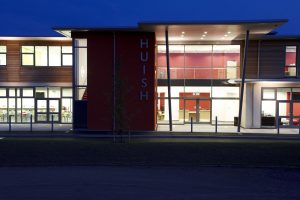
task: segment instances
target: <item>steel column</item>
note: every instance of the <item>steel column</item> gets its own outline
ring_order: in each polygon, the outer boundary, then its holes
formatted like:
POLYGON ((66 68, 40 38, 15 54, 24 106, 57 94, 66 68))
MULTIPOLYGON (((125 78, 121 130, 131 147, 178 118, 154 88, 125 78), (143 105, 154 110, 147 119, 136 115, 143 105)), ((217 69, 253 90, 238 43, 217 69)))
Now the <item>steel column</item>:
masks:
POLYGON ((242 78, 241 89, 239 105, 239 110, 238 123, 237 132, 240 132, 241 121, 242 117, 243 99, 244 93, 244 87, 246 71, 247 59, 248 50, 249 36, 250 31, 248 30, 247 29, 246 35, 245 44, 243 60, 243 69, 242 78))
POLYGON ((169 43, 168 32, 167 28, 165 32, 166 48, 166 54, 167 70, 168 87, 168 97, 169 113, 169 130, 172 131, 172 114, 171 97, 171 86, 170 73, 170 69, 169 52, 169 43))

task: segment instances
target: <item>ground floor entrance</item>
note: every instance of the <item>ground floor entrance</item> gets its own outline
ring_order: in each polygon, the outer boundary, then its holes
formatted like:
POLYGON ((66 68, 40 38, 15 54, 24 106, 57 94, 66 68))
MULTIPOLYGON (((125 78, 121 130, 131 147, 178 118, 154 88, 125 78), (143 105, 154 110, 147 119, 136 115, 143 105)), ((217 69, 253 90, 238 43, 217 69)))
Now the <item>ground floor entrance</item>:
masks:
POLYGON ((60 118, 61 114, 60 110, 60 99, 36 99, 35 120, 38 123, 53 122, 57 123, 61 121, 60 118))
POLYGON ((197 123, 211 123, 211 100, 209 99, 184 99, 184 123, 192 123, 190 122, 197 123))

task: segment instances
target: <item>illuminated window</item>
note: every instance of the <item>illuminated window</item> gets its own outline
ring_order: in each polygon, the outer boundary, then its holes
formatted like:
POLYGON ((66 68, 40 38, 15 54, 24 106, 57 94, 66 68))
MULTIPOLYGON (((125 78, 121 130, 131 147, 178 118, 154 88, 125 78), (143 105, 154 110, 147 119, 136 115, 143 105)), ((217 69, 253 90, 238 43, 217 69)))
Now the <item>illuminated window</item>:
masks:
POLYGON ((7 51, 6 46, 0 46, 0 66, 6 66, 6 55, 7 51))
POLYGON ((288 77, 296 77, 297 75, 297 65, 296 60, 297 50, 297 46, 286 46, 285 64, 285 76, 288 77))
POLYGON ((22 46, 21 53, 22 51, 22 65, 25 66, 40 66, 38 67, 45 66, 57 67, 64 66, 72 66, 72 46, 22 46))

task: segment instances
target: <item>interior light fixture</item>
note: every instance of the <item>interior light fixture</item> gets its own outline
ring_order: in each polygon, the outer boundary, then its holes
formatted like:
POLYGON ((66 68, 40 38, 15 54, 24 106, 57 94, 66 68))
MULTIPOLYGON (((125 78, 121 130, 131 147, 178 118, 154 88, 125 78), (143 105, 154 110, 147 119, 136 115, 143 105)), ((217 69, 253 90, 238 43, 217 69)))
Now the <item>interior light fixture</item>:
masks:
POLYGON ((185 32, 182 32, 182 34, 185 34, 185 32))
POLYGON ((202 37, 199 39, 203 40, 205 38, 202 37))
POLYGON ((227 34, 231 34, 230 30, 229 32, 228 30, 227 34))
POLYGON ((206 37, 206 35, 202 35, 202 37, 206 37))
POLYGON ((207 34, 209 32, 204 32, 204 34, 207 34))
POLYGON ((229 35, 225 34, 224 37, 227 37, 229 35))

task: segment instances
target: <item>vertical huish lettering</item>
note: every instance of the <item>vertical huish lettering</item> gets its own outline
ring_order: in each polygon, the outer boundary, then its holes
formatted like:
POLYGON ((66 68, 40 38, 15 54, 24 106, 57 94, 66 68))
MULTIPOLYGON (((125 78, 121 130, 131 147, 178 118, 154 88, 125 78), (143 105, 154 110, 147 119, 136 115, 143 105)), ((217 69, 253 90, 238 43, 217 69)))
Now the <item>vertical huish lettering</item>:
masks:
POLYGON ((148 93, 147 89, 148 85, 147 80, 147 72, 146 67, 147 69, 147 63, 149 60, 149 54, 148 50, 149 46, 149 42, 148 39, 140 39, 140 46, 141 50, 140 55, 140 60, 142 63, 142 71, 143 76, 141 80, 141 86, 140 95, 140 100, 143 101, 143 100, 147 101, 148 99, 148 93))
POLYGON ((141 52, 141 61, 143 62, 147 62, 148 60, 148 52, 141 52))
POLYGON ((143 40, 145 39, 141 39, 140 42, 140 46, 141 50, 143 48, 148 48, 148 39, 143 40))
POLYGON ((147 102, 148 98, 148 92, 146 91, 140 91, 140 100, 143 101, 141 100, 146 100, 147 102))

